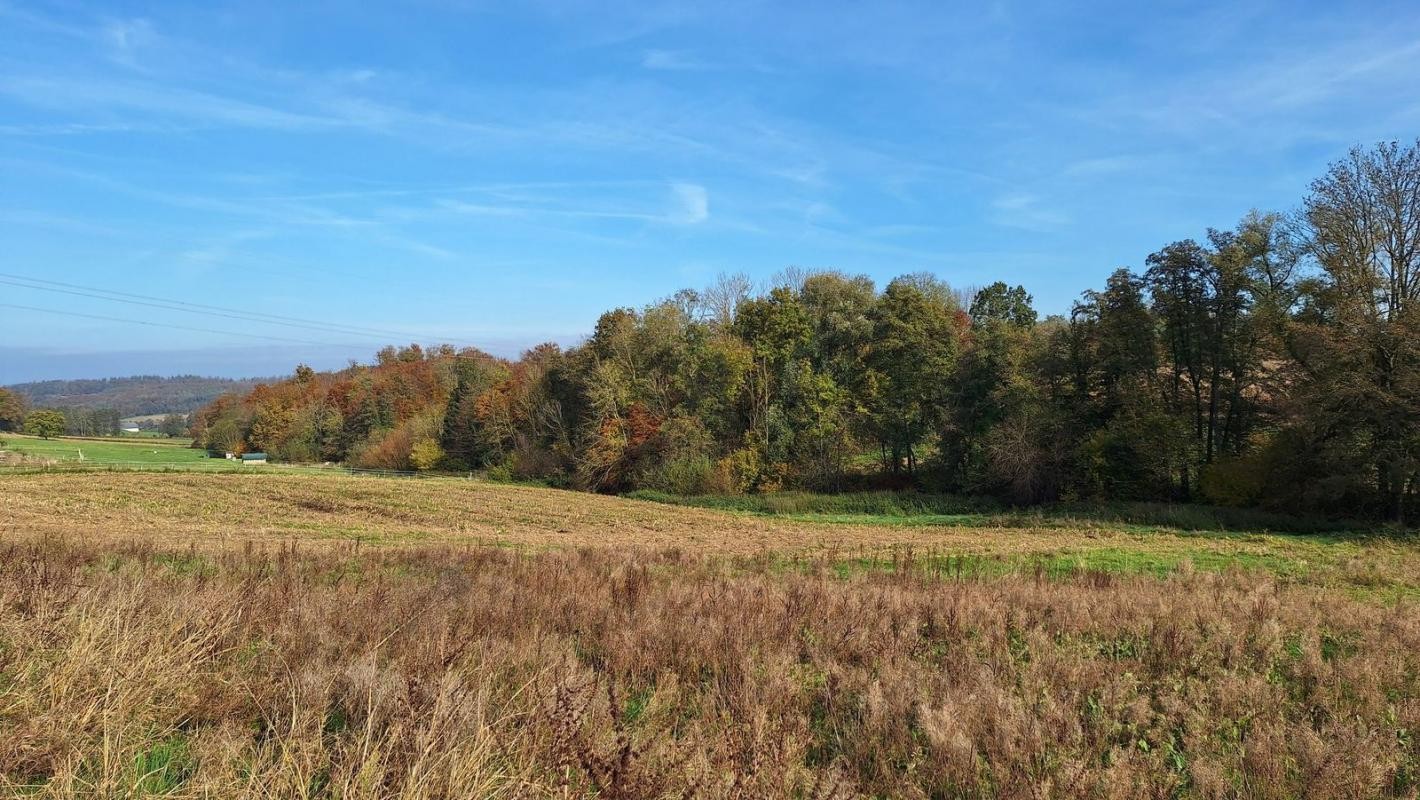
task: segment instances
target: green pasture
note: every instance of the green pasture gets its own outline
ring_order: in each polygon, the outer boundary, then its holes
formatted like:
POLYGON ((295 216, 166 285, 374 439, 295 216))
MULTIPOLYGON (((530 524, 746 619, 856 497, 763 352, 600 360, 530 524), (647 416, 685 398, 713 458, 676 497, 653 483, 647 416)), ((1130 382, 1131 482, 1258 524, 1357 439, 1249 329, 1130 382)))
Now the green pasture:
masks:
POLYGON ((204 450, 188 447, 189 440, 178 439, 117 438, 109 439, 64 437, 48 439, 5 433, 0 435, 0 451, 8 451, 43 461, 53 461, 65 466, 91 465, 99 466, 189 469, 230 469, 237 466, 222 458, 209 458, 204 450))

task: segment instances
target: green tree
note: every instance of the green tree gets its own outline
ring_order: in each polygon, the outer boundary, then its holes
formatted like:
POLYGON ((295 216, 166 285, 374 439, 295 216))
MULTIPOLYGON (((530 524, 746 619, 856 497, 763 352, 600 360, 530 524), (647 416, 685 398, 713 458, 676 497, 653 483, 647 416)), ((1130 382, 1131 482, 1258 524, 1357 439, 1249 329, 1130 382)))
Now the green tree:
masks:
POLYGON ((698 325, 689 332, 685 358, 680 367, 680 381, 685 397, 685 411, 697 418, 722 450, 734 449, 743 439, 747 424, 742 403, 754 360, 752 349, 741 339, 730 332, 698 325))
POLYGON ((1073 309, 1071 322, 1056 341, 1064 349, 1054 360, 1068 374, 1068 389, 1054 393, 1071 443, 1070 491, 1086 497, 1142 499, 1169 497, 1184 460, 1177 422, 1164 401, 1159 372, 1157 322, 1144 298, 1144 280, 1126 269, 1116 270, 1109 278, 1103 291, 1087 291, 1073 309))
POLYGON ((445 455, 438 442, 431 437, 424 437, 415 441, 411 449, 410 458, 410 464, 416 471, 428 471, 436 468, 444 461, 445 455))
POLYGON ((867 402, 885 466, 894 473, 904 470, 910 475, 916 472, 919 445, 946 409, 950 378, 958 352, 959 324, 963 317, 948 286, 926 275, 910 275, 892 280, 871 311, 873 330, 866 357, 867 402))
MULTIPOLYGON (((1217 380, 1209 380, 1210 368, 1219 365, 1214 330, 1215 322, 1211 286, 1214 282, 1213 261, 1203 247, 1191 240, 1171 244, 1145 259, 1149 267, 1144 277, 1152 297, 1152 309, 1161 324, 1163 342, 1170 378, 1166 392, 1169 407, 1177 416, 1190 418, 1194 429, 1192 440, 1184 440, 1184 451, 1177 454, 1181 469, 1178 477, 1181 495, 1187 497, 1191 491, 1191 470, 1200 459, 1198 452, 1205 437, 1205 393, 1216 395, 1217 380)), ((1211 461, 1211 450, 1203 460, 1211 461)), ((1211 441, 1211 427, 1206 436, 1211 441)))
POLYGON ((744 301, 739 305, 733 329, 749 346, 752 356, 751 366, 745 383, 748 396, 748 430, 757 447, 771 463, 785 458, 788 445, 787 430, 780 390, 784 388, 789 367, 806 356, 813 335, 808 316, 796 293, 788 287, 777 287, 766 296, 744 301))
POLYGON ((849 276, 836 272, 819 272, 805 278, 800 296, 811 330, 809 357, 815 370, 830 375, 840 386, 853 387, 860 381, 862 368, 862 355, 872 334, 873 326, 871 314, 877 297, 872 280, 865 276, 849 276))
POLYGON ((1036 318, 1029 294, 1020 286, 1012 288, 999 281, 978 292, 972 303, 970 314, 972 322, 966 348, 959 358, 952 380, 953 394, 951 413, 945 416, 941 436, 942 460, 951 483, 958 487, 976 485, 983 477, 987 455, 985 448, 988 433, 1019 409, 1029 391, 1029 381, 1024 372, 1024 362, 1034 342, 1033 329, 1036 318))
POLYGON ((29 413, 25 419, 24 429, 27 434, 47 439, 62 435, 67 427, 63 412, 55 410, 36 410, 29 413))
POLYGON ((1009 287, 1003 282, 998 281, 979 291, 973 298, 969 312, 973 325, 980 326, 989 321, 996 321, 1022 328, 1028 328, 1036 324, 1037 314, 1031 303, 1033 297, 1021 286, 1009 287))
POLYGON ((1154 319, 1144 299, 1144 281, 1126 269, 1118 269, 1108 278, 1106 288, 1102 292, 1088 291, 1074 308, 1072 322, 1077 334, 1076 377, 1080 383, 1080 399, 1091 399, 1098 416, 1104 420, 1112 416, 1134 397, 1152 394, 1157 378, 1157 344, 1154 319))

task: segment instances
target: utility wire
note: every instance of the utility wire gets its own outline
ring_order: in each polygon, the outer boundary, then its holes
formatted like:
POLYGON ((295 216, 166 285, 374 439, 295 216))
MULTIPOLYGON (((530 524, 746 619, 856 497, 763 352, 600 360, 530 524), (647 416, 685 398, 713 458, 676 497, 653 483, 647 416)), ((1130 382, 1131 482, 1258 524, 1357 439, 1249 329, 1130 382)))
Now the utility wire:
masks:
POLYGON ((19 287, 185 312, 322 331, 367 336, 379 339, 390 336, 415 340, 417 336, 404 332, 323 322, 316 320, 235 309, 225 307, 157 297, 5 273, 0 273, 0 283, 19 287))
POLYGON ((235 314, 200 311, 182 308, 178 306, 112 297, 83 291, 29 285, 18 282, 0 278, 0 284, 107 301, 174 311, 233 319, 240 321, 279 325, 323 332, 360 336, 373 339, 379 338, 362 332, 334 327, 325 327, 267 320, 235 314))
MULTIPOLYGON (((243 311, 187 301, 173 300, 4 273, 0 273, 0 284, 141 306, 268 324, 274 324, 323 332, 359 336, 388 345, 387 336, 406 338, 412 341, 421 337, 411 333, 327 323, 295 317, 243 311)), ((211 329, 11 304, 0 303, 0 307, 6 307, 74 317, 191 331, 321 346, 342 346, 337 343, 211 329)), ((456 359, 477 358, 456 353, 456 359)))
POLYGON ((195 332, 235 336, 299 344, 319 346, 342 346, 336 343, 315 341, 232 331, 227 331, 157 322, 99 315, 6 303, 0 303, 0 307, 111 322, 127 323, 195 332))

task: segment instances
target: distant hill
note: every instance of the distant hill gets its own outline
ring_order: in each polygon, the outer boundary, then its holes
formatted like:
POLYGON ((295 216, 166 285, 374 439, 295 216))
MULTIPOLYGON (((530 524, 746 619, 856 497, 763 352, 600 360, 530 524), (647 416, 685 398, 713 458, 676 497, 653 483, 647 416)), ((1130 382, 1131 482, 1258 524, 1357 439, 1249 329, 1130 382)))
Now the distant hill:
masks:
POLYGON ((188 413, 227 393, 245 394, 258 384, 272 379, 230 379, 186 375, 170 377, 146 375, 117 378, 68 380, 52 380, 16 384, 6 387, 24 396, 30 407, 59 407, 93 409, 117 409, 124 417, 173 413, 188 413))

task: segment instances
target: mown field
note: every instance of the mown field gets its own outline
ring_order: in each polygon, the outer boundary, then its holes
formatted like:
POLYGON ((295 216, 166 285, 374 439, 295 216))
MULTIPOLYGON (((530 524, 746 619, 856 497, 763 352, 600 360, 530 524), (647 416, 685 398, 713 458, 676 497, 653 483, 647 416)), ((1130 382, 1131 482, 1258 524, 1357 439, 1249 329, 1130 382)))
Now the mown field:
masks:
POLYGON ((14 463, 105 466, 119 468, 127 467, 189 469, 229 467, 225 459, 209 459, 205 451, 188 447, 190 440, 139 437, 89 438, 65 437, 46 439, 9 433, 0 433, 0 452, 18 455, 14 463))
POLYGON ((1416 797, 1420 783, 1420 544, 1398 535, 1197 530, 1065 516, 980 516, 960 525, 926 515, 779 515, 695 507, 454 479, 395 479, 278 473, 97 472, 0 474, 0 794, 57 797, 1171 797, 1416 797))

